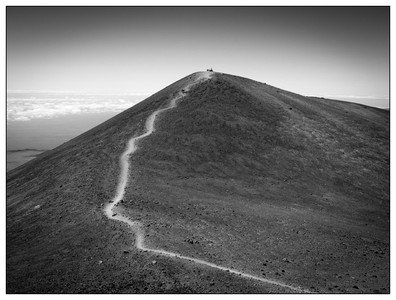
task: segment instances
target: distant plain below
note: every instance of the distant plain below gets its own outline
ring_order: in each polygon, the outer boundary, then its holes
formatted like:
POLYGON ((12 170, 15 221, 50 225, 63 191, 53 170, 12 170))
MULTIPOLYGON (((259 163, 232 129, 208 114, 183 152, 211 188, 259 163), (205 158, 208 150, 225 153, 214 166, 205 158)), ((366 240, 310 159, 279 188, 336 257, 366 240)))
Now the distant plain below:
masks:
POLYGON ((7 172, 21 165, 34 158, 44 151, 52 149, 94 127, 99 124, 116 115, 119 112, 105 112, 103 113, 90 113, 70 115, 60 116, 55 118, 45 119, 34 119, 27 121, 7 121, 7 172))

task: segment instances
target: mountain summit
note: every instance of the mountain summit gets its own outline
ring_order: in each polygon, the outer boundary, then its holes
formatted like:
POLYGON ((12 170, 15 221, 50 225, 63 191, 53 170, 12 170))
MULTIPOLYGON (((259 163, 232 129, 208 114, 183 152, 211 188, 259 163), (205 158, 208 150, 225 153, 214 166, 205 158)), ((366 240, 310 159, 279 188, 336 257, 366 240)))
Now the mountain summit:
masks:
POLYGON ((309 292, 332 293, 389 293, 390 285, 389 121, 389 111, 356 104, 320 98, 306 97, 249 79, 215 72, 198 72, 185 77, 104 123, 62 145, 7 173, 7 293, 301 293, 309 292))

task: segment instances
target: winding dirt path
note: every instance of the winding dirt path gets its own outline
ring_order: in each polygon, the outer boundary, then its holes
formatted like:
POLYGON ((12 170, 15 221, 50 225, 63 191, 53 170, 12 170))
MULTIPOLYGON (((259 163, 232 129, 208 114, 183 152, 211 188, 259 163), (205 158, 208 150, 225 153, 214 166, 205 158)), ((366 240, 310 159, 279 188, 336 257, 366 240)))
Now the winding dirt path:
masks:
MULTIPOLYGON (((310 291, 288 285, 280 282, 259 277, 241 272, 237 270, 221 266, 202 260, 159 249, 152 249, 145 246, 144 239, 144 230, 141 222, 134 221, 115 212, 115 206, 123 199, 128 182, 129 161, 128 160, 130 155, 132 154, 138 149, 136 143, 140 140, 148 136, 154 132, 154 124, 157 116, 166 111, 177 106, 177 101, 183 97, 184 93, 181 91, 171 101, 167 107, 157 110, 148 117, 145 124, 146 132, 138 137, 131 138, 128 143, 126 150, 122 154, 120 158, 120 163, 121 171, 115 197, 108 203, 104 209, 106 216, 110 219, 116 220, 127 224, 130 226, 135 234, 136 243, 135 244, 136 248, 145 251, 168 257, 178 258, 232 273, 239 276, 287 288, 299 293, 311 293, 310 291)), ((188 91, 192 86, 200 82, 210 79, 212 73, 206 72, 202 72, 195 80, 184 88, 184 91, 188 91)))

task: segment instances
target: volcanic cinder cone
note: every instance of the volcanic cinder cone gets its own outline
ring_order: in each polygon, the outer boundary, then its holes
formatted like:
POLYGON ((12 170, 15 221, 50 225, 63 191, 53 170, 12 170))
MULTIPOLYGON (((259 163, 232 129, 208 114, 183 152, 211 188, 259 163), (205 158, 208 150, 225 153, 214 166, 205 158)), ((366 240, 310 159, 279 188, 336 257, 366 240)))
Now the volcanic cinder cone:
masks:
POLYGON ((178 81, 122 113, 68 142, 7 173, 7 293, 294 293, 293 287, 306 291, 325 293, 389 293, 390 285, 389 237, 390 233, 389 182, 389 111, 356 104, 319 98, 309 98, 249 79, 213 72, 209 80, 200 80, 203 73, 194 73, 178 81), (105 209, 115 196, 120 178, 120 159, 131 138, 145 134, 148 118, 157 110, 167 108, 176 96, 176 106, 156 115, 154 132, 136 141, 137 150, 124 159, 128 162, 127 182, 122 199, 106 214, 105 209), (136 224, 136 228, 114 218, 112 214, 123 217, 136 224), (146 249, 156 249, 165 253, 176 253, 179 257, 165 256, 146 249), (185 257, 207 262, 222 269, 189 260, 185 257), (226 270, 236 270, 253 278, 248 278, 226 270))

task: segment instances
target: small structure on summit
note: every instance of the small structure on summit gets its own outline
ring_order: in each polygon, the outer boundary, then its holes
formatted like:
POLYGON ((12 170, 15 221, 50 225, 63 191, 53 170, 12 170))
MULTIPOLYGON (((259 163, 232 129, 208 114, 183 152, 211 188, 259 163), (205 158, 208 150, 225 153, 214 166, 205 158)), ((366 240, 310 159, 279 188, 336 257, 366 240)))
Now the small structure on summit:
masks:
POLYGON ((213 71, 212 67, 211 69, 207 69, 207 71, 212 72, 213 72, 213 71))

